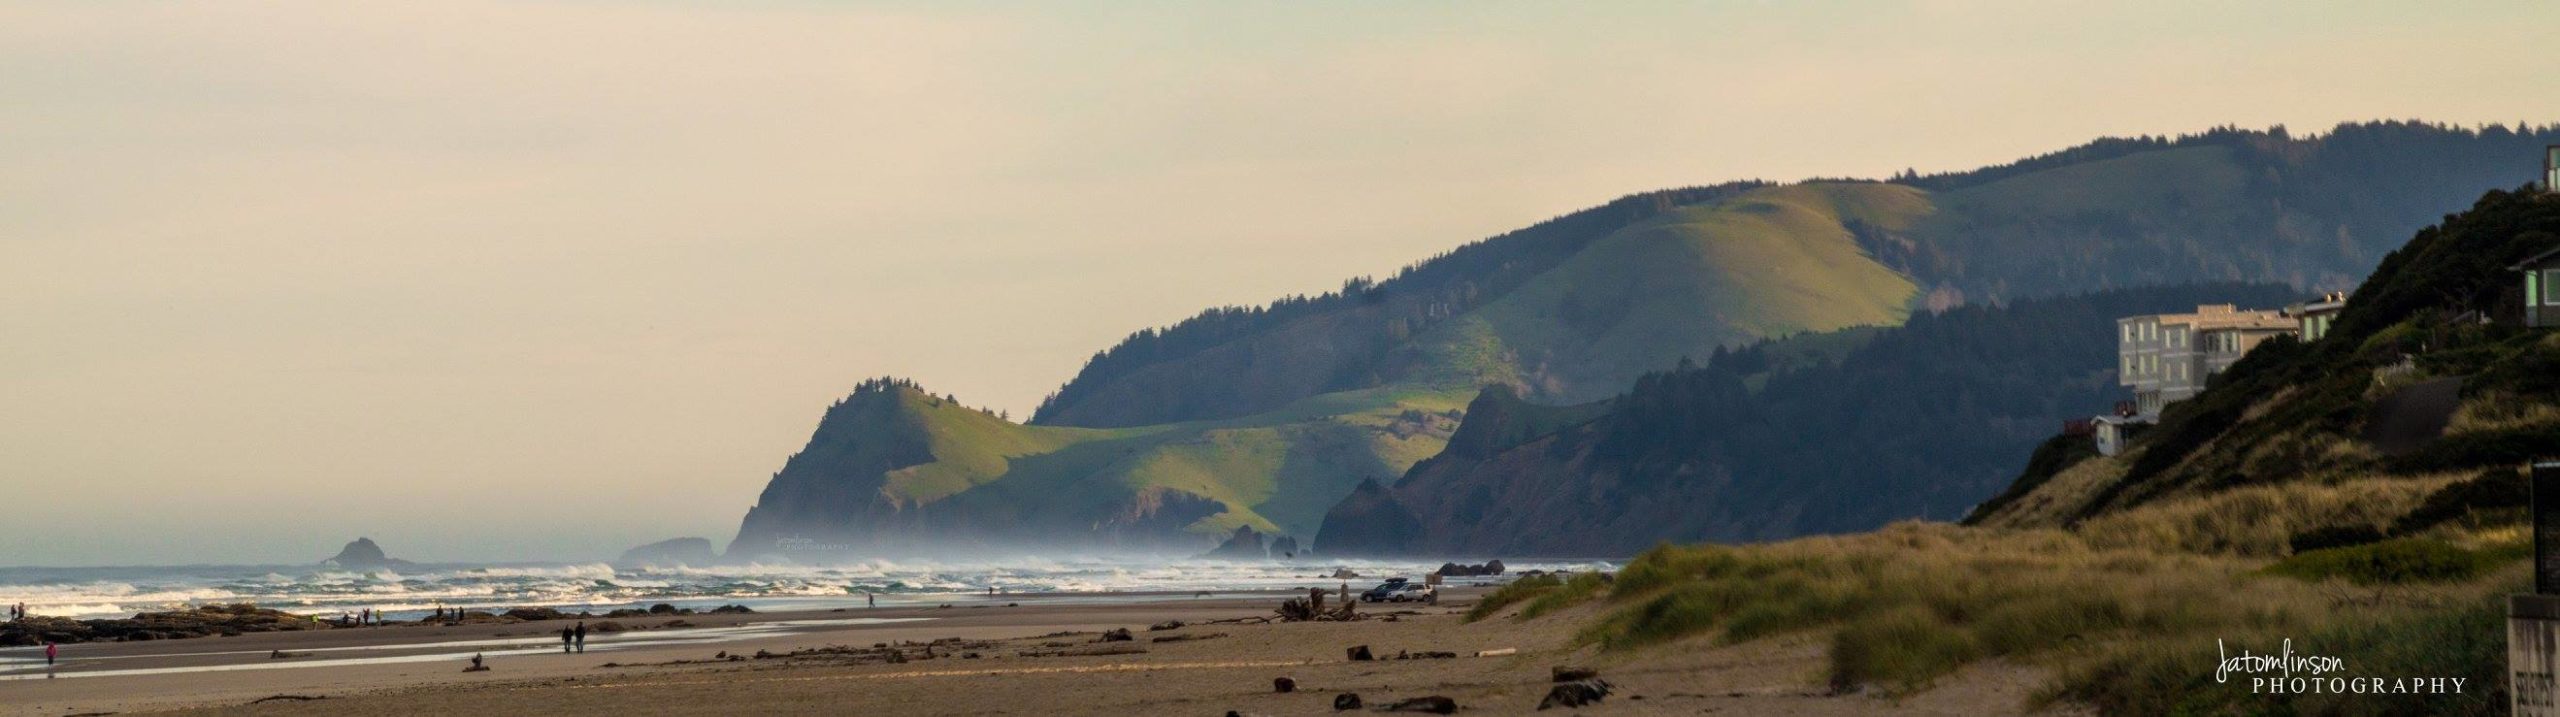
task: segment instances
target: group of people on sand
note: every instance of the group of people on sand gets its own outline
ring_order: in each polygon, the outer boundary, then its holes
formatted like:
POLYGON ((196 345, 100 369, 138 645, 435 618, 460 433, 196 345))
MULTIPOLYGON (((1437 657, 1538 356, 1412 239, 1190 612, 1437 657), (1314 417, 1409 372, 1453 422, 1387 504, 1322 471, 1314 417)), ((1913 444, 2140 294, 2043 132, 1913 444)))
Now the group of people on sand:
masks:
MULTIPOLYGON (((29 609, 25 603, 19 602, 7 606, 8 617, 11 622, 23 621, 31 617, 29 609)), ((59 655, 59 644, 47 639, 44 643, 46 663, 48 667, 55 666, 59 655)))
POLYGON ((564 627, 561 631, 562 648, 564 653, 576 652, 583 653, 587 632, 587 628, 584 622, 580 621, 573 627, 564 627))

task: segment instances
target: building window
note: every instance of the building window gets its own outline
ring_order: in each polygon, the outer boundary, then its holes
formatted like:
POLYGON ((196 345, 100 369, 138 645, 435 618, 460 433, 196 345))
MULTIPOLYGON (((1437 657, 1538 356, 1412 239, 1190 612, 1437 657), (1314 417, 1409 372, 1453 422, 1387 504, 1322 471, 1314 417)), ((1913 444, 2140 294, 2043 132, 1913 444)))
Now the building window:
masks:
POLYGON ((2554 281, 2560 281, 2560 268, 2541 269, 2541 304, 2547 306, 2560 306, 2560 291, 2553 291, 2554 281))

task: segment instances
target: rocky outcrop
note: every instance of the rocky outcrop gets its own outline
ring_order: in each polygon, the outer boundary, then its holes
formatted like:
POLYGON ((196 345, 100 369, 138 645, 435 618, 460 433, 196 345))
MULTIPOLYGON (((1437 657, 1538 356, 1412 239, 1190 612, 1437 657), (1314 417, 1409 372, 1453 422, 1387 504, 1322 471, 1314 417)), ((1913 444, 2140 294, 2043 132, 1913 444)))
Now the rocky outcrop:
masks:
POLYGON ((1473 565, 1454 563, 1445 563, 1435 572, 1445 577, 1475 577, 1498 576, 1504 574, 1506 567, 1499 559, 1473 565))
POLYGON ((1294 537, 1286 536, 1279 536, 1271 541, 1266 550, 1266 556, 1275 558, 1292 559, 1298 556, 1301 551, 1298 541, 1294 537))
POLYGON ((0 624, 0 646, 31 646, 49 642, 64 643, 174 639, 263 632, 323 629, 334 626, 311 618, 246 604, 205 606, 185 610, 139 613, 130 618, 83 620, 55 617, 34 617, 0 624))
POLYGON ((379 546, 368 538, 361 537, 345 545, 337 555, 323 561, 324 565, 356 570, 390 567, 406 567, 414 564, 409 561, 389 558, 379 546))
POLYGON ((1202 558, 1232 560, 1260 560, 1269 558, 1269 553, 1265 545, 1264 536, 1249 526, 1238 526, 1228 539, 1212 550, 1202 555, 1202 558))
POLYGON ((1317 546, 1324 554, 1339 556, 1401 556, 1411 554, 1423 537, 1423 526, 1411 509, 1400 503, 1386 487, 1373 479, 1363 481, 1353 492, 1326 514, 1317 537, 1317 546))
POLYGON ((628 549, 615 561, 615 565, 636 566, 700 566, 711 565, 718 560, 711 540, 698 537, 686 537, 666 540, 628 549))

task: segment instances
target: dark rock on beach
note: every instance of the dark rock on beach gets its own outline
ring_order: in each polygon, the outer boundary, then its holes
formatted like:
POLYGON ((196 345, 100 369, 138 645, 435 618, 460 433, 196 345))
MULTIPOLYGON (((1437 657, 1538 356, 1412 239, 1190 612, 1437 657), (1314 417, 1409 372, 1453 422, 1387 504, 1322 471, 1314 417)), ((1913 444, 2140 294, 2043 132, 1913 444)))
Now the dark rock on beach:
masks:
POLYGON ((1457 705, 1453 699, 1443 696, 1427 696, 1402 700, 1384 707, 1382 711, 1397 712, 1415 712, 1439 714, 1454 714, 1457 710, 1457 705))
POLYGON ((245 604, 222 606, 205 606, 187 610, 139 613, 130 618, 83 620, 54 617, 35 617, 0 624, 0 646, 33 646, 47 642, 66 643, 176 639, 261 632, 326 629, 334 626, 311 618, 245 604))
POLYGON ((1543 710, 1555 707, 1581 707, 1600 703, 1610 693, 1611 687, 1606 681, 1595 679, 1584 679, 1555 685, 1537 708, 1543 710))

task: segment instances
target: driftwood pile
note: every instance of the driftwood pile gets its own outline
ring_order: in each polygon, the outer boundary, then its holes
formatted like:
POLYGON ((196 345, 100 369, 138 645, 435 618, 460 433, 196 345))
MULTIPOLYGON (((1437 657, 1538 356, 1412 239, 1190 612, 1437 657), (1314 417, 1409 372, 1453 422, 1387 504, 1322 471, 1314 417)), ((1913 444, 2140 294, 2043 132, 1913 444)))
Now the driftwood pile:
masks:
POLYGON ((1292 598, 1285 600, 1277 610, 1278 618, 1284 622, 1319 621, 1355 621, 1367 617, 1357 612, 1355 600, 1345 599, 1338 606, 1328 610, 1326 606, 1326 591, 1320 588, 1311 588, 1306 599, 1292 598))

